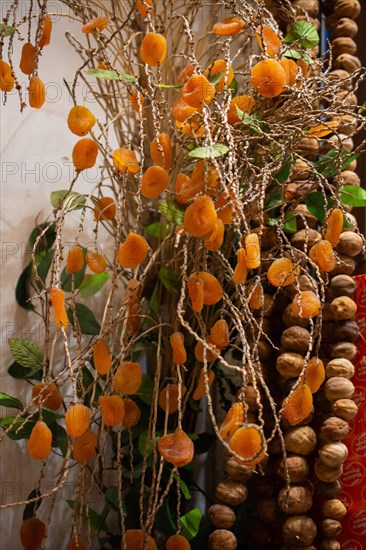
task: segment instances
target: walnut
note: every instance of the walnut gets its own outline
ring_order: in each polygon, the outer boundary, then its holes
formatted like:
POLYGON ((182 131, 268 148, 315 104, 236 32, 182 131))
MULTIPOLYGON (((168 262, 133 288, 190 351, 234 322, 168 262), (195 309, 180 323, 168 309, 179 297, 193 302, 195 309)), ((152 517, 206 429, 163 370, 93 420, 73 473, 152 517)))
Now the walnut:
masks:
POLYGON ((348 17, 352 19, 356 19, 360 15, 361 11, 361 3, 357 0, 337 0, 337 1, 334 7, 334 16, 337 18, 348 17))
POLYGON ((357 415, 358 411, 358 407, 356 403, 351 399, 338 399, 332 403, 332 410, 334 414, 346 421, 350 421, 357 415))
POLYGON ((342 182, 344 186, 345 185, 349 185, 360 186, 361 182, 359 177, 355 172, 347 170, 345 170, 338 175, 334 177, 334 183, 342 182))
POLYGON ((352 257, 356 256, 362 252, 364 244, 364 240, 360 234, 350 231, 346 231, 341 233, 338 245, 337 246, 337 250, 341 253, 346 254, 352 257))
POLYGON ((329 499, 323 504, 322 511, 323 515, 327 518, 332 518, 338 520, 342 519, 347 513, 347 509, 341 500, 337 499, 329 499))
POLYGON ((208 546, 209 550, 235 550, 237 547, 237 540, 235 536, 232 532, 225 529, 217 529, 211 533, 208 539, 208 546))
POLYGON ((311 453, 315 449, 316 443, 316 435, 313 429, 308 426, 299 426, 289 430, 284 434, 285 446, 288 451, 296 453, 305 456, 311 453))
POLYGON ((236 516, 233 510, 227 506, 218 504, 216 504, 208 508, 207 515, 212 524, 215 528, 230 529, 234 524, 236 520, 236 516))
POLYGON ((347 36, 353 38, 357 35, 358 30, 358 26, 355 21, 348 17, 343 17, 338 19, 336 23, 332 29, 332 38, 336 38, 342 36, 347 36))
POLYGON ((278 356, 276 363, 276 368, 279 373, 283 378, 288 379, 295 378, 299 376, 304 367, 304 358, 299 354, 291 352, 285 352, 278 356))
POLYGON ((304 481, 308 478, 309 474, 309 468, 307 460, 302 456, 295 455, 293 456, 288 456, 285 461, 284 459, 281 463, 278 473, 281 478, 286 481, 288 473, 290 483, 299 483, 304 481))
POLYGON ((217 485, 216 490, 216 495, 217 499, 221 501, 225 504, 230 506, 237 506, 242 503, 246 500, 248 494, 248 490, 245 485, 233 479, 227 478, 217 485))
POLYGON ((343 469, 342 465, 335 467, 331 467, 325 466, 321 460, 317 459, 314 464, 314 471, 317 477, 320 481, 329 483, 330 482, 334 482, 338 480, 342 473, 343 469))
POLYGON ((334 442, 326 444, 320 449, 319 454, 319 458, 324 465, 331 468, 338 467, 343 464, 346 459, 348 455, 348 450, 345 444, 338 442, 334 442))
POLYGON ((341 418, 335 416, 331 416, 325 420, 322 425, 321 429, 321 433, 330 441, 340 441, 349 435, 350 428, 347 422, 341 418))
POLYGON ((240 464, 233 458, 228 460, 226 464, 226 471, 229 476, 235 480, 244 482, 250 478, 253 474, 254 470, 244 464, 240 464))
POLYGON ((336 538, 340 533, 342 529, 342 527, 341 523, 337 520, 331 518, 327 518, 322 521, 321 526, 322 531, 324 536, 328 538, 336 538))
MULTIPOLYGON (((349 37, 345 36, 341 36, 334 39, 331 43, 333 54, 335 59, 342 54, 349 54, 354 55, 357 50, 357 46, 353 39, 349 37)), ((340 131, 339 127, 337 131, 340 131)))
POLYGON ((313 501, 312 497, 312 493, 307 487, 294 485, 289 487, 289 490, 285 487, 279 492, 278 503, 281 508, 285 513, 292 514, 302 514, 307 512, 312 507, 313 501))
POLYGON ((297 326, 293 326, 288 328, 282 333, 281 340, 281 345, 285 348, 290 351, 299 353, 307 351, 310 343, 310 332, 303 327, 297 326))
POLYGON ((330 354, 332 358, 345 358, 352 361, 356 357, 357 353, 357 349, 356 345, 350 342, 339 342, 335 344, 331 347, 330 354))
POLYGON ((291 516, 287 518, 283 525, 283 539, 286 545, 303 546, 310 545, 316 537, 317 530, 316 525, 312 519, 304 515, 299 515, 297 516, 291 516))
POLYGON ((354 376, 355 370, 354 365, 348 359, 342 358, 335 358, 328 362, 326 367, 325 372, 327 378, 331 378, 337 376, 345 378, 350 379, 354 376))
POLYGON ((352 398, 355 388, 352 382, 346 378, 340 377, 334 377, 327 380, 325 384, 325 392, 326 398, 330 401, 334 401, 338 399, 348 399, 352 398))
POLYGON ((357 70, 361 68, 361 62, 358 57, 355 56, 347 53, 344 53, 340 55, 334 60, 334 68, 339 69, 343 69, 350 73, 352 73, 357 70))

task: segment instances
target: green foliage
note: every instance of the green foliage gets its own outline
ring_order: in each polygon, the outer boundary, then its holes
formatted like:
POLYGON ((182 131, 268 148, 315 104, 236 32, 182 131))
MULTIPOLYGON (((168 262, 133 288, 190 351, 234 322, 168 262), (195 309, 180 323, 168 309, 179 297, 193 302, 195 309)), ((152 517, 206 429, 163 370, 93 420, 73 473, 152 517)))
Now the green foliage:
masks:
POLYGON ((68 444, 68 438, 66 430, 56 422, 54 422, 49 425, 49 427, 52 433, 52 447, 59 448, 61 452, 63 457, 65 457, 67 452, 68 444))
POLYGON ((91 296, 95 294, 100 291, 109 279, 109 275, 106 271, 99 274, 95 274, 91 275, 84 279, 80 287, 80 293, 81 297, 86 298, 91 296))
POLYGON ((15 30, 16 31, 15 27, 3 24, 0 24, 0 37, 9 37, 14 34, 15 30))
POLYGON ((28 439, 35 424, 35 420, 28 420, 23 417, 16 418, 15 416, 9 416, 0 418, 0 425, 4 430, 8 429, 12 425, 13 425, 9 432, 7 432, 7 436, 12 440, 28 439))
POLYGON ((40 498, 41 494, 40 490, 38 488, 34 488, 28 495, 26 500, 31 500, 35 498, 39 498, 40 499, 35 501, 27 504, 24 509, 23 516, 23 521, 24 521, 35 516, 37 510, 41 504, 42 503, 42 499, 40 498))
POLYGON ((305 48, 313 48, 318 45, 319 41, 319 35, 317 30, 312 23, 305 21, 298 21, 293 24, 284 38, 284 42, 287 44, 291 44, 296 42, 305 48))
POLYGON ((360 155, 356 154, 349 153, 343 149, 340 153, 336 151, 331 150, 315 163, 314 167, 318 173, 326 178, 330 178, 335 176, 341 171, 343 171, 360 155))
POLYGON ((165 217, 168 220, 176 224, 181 225, 183 222, 184 215, 184 211, 182 208, 172 201, 166 200, 162 200, 159 204, 158 209, 165 217))
POLYGON ((16 379, 30 379, 38 381, 42 380, 42 368, 33 369, 26 367, 22 366, 22 365, 15 361, 8 368, 8 374, 16 379))
POLYGON ((194 508, 186 514, 180 518, 182 529, 181 534, 188 540, 193 539, 198 533, 202 517, 202 512, 198 508, 194 508))
POLYGON ((159 238, 163 238, 168 234, 169 230, 169 224, 162 222, 154 222, 154 223, 144 227, 144 232, 148 235, 159 238))
POLYGON ((97 531, 106 530, 107 528, 106 524, 101 515, 91 508, 91 507, 83 505, 80 514, 79 505, 74 500, 68 499, 66 501, 69 507, 73 510, 76 504, 78 515, 81 517, 83 525, 89 526, 93 529, 96 529, 97 531))
POLYGON ((36 262, 37 272, 42 281, 45 282, 50 268, 53 260, 54 254, 55 253, 54 249, 48 249, 50 250, 43 251, 35 258, 36 262))
POLYGON ((73 191, 65 190, 59 190, 51 193, 50 200, 52 206, 56 209, 75 210, 81 208, 85 205, 86 200, 85 196, 73 191))
POLYGON ((350 185, 345 185, 342 189, 341 198, 341 202, 344 204, 359 207, 366 207, 366 191, 364 188, 350 185))
MULTIPOLYGON (((98 335, 100 331, 100 326, 93 313, 89 308, 84 305, 80 303, 75 303, 75 309, 76 315, 80 328, 81 332, 86 335, 98 335)), ((67 311, 67 315, 70 322, 74 327, 74 315, 70 307, 67 311)))
POLYGON ((115 70, 101 69, 96 68, 86 71, 86 74, 93 76, 100 79, 115 80, 119 80, 128 83, 136 83, 137 79, 135 76, 127 74, 123 72, 117 73, 115 70))
POLYGON ((10 396, 7 394, 0 392, 0 406, 19 409, 19 410, 23 410, 24 407, 21 401, 14 397, 10 396))
POLYGON ((35 342, 18 338, 9 338, 9 347, 12 354, 15 360, 21 365, 29 369, 37 370, 42 367, 43 356, 43 352, 41 348, 35 342))
POLYGON ((162 266, 159 273, 159 277, 162 283, 167 290, 171 293, 176 293, 178 289, 180 282, 178 275, 176 274, 170 266, 162 266))
POLYGON ((16 287, 15 294, 16 300, 19 306, 27 310, 33 310, 34 308, 30 300, 31 297, 29 289, 29 285, 31 277, 32 271, 32 263, 29 263, 23 271, 20 276, 17 282, 16 287))
POLYGON ((188 152, 188 156, 194 158, 205 159, 209 159, 213 157, 220 157, 226 154, 229 150, 228 146, 219 143, 215 143, 211 146, 205 146, 197 147, 192 150, 188 152))
POLYGON ((33 229, 29 237, 28 243, 30 248, 33 249, 36 241, 38 239, 45 229, 47 229, 40 239, 35 250, 35 254, 39 254, 43 251, 47 250, 53 246, 56 236, 56 228, 54 223, 45 222, 38 225, 33 229))

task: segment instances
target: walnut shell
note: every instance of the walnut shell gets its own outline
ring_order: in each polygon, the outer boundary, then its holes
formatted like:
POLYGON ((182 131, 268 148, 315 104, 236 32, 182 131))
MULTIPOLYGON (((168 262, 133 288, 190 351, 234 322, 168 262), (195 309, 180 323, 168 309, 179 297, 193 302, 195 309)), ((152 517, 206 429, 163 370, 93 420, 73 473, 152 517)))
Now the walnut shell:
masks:
POLYGON ((234 459, 232 458, 227 461, 225 469, 227 473, 233 480, 245 482, 253 475, 254 470, 244 464, 240 464, 234 459))
POLYGON ((345 358, 351 361, 356 357, 357 353, 357 349, 356 345, 350 342, 338 342, 332 346, 330 354, 332 358, 345 358))
POLYGON ((302 456, 295 455, 293 456, 287 456, 286 460, 282 460, 278 473, 279 475, 285 482, 287 478, 287 473, 291 483, 299 483, 304 481, 308 478, 309 474, 309 468, 307 460, 302 456))
POLYGON ((305 247, 307 247, 307 250, 319 241, 321 240, 321 234, 314 229, 303 229, 295 233, 291 239, 291 244, 296 248, 303 251, 305 250, 305 247))
POLYGON ((338 19, 336 23, 333 27, 331 32, 332 38, 336 38, 342 36, 347 36, 353 38, 357 35, 358 30, 358 26, 356 22, 352 19, 348 17, 343 17, 338 19))
POLYGON ((328 467, 333 468, 338 467, 343 464, 346 459, 348 455, 348 449, 346 445, 340 442, 335 442, 326 444, 320 449, 319 454, 319 458, 324 465, 328 467))
POLYGON ((260 519, 269 524, 275 526, 282 524, 284 517, 284 515, 280 508, 276 498, 268 498, 264 499, 261 499, 258 505, 257 510, 260 519))
POLYGON ((291 304, 288 304, 288 305, 284 310, 282 314, 282 320, 286 327, 294 326, 294 325, 306 328, 310 325, 310 323, 309 319, 304 319, 292 311, 291 306, 291 304))
POLYGON ((318 152, 319 147, 319 143, 317 139, 313 137, 304 137, 298 141, 295 147, 295 151, 300 154, 307 157, 312 158, 316 156, 318 152))
POLYGON ((311 453, 315 449, 316 445, 316 435, 313 429, 308 426, 298 426, 300 427, 295 427, 289 430, 284 434, 285 446, 287 451, 299 454, 305 456, 311 453))
POLYGON ((327 380, 325 384, 325 394, 326 398, 330 401, 334 401, 338 399, 348 399, 352 398, 355 388, 352 382, 346 378, 340 377, 334 377, 327 380))
POLYGON ((358 411, 358 407, 356 403, 351 399, 338 399, 332 403, 332 410, 334 414, 346 421, 350 421, 357 415, 358 411))
POLYGON ((361 3, 357 0, 337 0, 337 1, 334 7, 334 16, 337 18, 348 17, 352 19, 356 19, 360 15, 361 11, 361 3))
POLYGON ((225 504, 231 506, 237 506, 245 501, 248 495, 248 491, 247 487, 238 481, 233 479, 227 478, 217 485, 216 490, 216 498, 221 501, 225 504))
MULTIPOLYGON (((311 162, 309 161, 305 161, 301 159, 297 158, 293 167, 292 166, 292 170, 291 174, 294 180, 305 180, 309 179, 310 175, 311 162)), ((347 75, 348 77, 348 72, 347 75)))
POLYGON ((347 321, 335 324, 334 335, 336 341, 341 341, 343 340, 351 342, 355 341, 358 337, 360 332, 359 327, 357 323, 353 321, 347 321))
POLYGON ((218 504, 216 504, 208 508, 207 515, 212 524, 215 528, 230 529, 234 524, 236 520, 236 516, 233 510, 227 506, 218 504))
POLYGON ((357 310, 357 304, 350 297, 346 296, 340 296, 336 298, 331 302, 331 309, 333 316, 334 320, 348 320, 353 318, 357 310))
POLYGON ((324 482, 320 482, 317 484, 316 491, 316 495, 321 497, 327 499, 335 498, 340 491, 341 487, 340 483, 337 479, 336 481, 329 483, 324 482))
POLYGON ((296 353, 290 352, 285 352, 278 356, 276 363, 276 368, 280 375, 285 379, 297 378, 301 372, 304 367, 304 359, 302 355, 296 353))
POLYGON ((337 116, 332 119, 333 121, 337 122, 338 126, 337 127, 337 131, 348 136, 352 134, 356 131, 357 127, 357 119, 354 117, 350 115, 343 115, 341 116, 337 116))
POLYGON ((321 434, 325 436, 329 441, 340 441, 349 435, 350 428, 347 422, 341 418, 334 416, 329 416, 323 423, 321 429, 321 434))
POLYGON ((350 379, 354 376, 355 370, 354 366, 348 359, 342 358, 335 358, 328 362, 325 370, 326 378, 331 378, 337 376, 345 378, 350 379))
POLYGON ((208 546, 209 550, 236 550, 237 546, 237 540, 234 534, 230 531, 223 529, 217 529, 211 533, 208 539, 208 546))
POLYGON ((320 550, 340 550, 341 548, 340 542, 335 539, 332 539, 326 538, 322 540, 320 544, 320 550))
POLYGON ((302 327, 298 326, 293 326, 288 328, 282 333, 281 340, 281 345, 288 350, 294 352, 306 352, 308 349, 310 341, 310 332, 306 329, 302 327))
POLYGON ((312 493, 307 487, 303 486, 298 486, 294 485, 289 487, 289 490, 285 487, 279 492, 278 503, 280 507, 285 513, 292 514, 297 514, 297 515, 306 513, 312 507, 313 501, 312 497, 312 493))
POLYGON ((318 16, 319 10, 319 1, 317 0, 295 0, 292 5, 292 6, 297 14, 303 15, 304 13, 310 17, 315 18, 318 16))
POLYGON ((353 39, 349 37, 345 36, 341 36, 334 39, 331 43, 334 58, 336 58, 340 55, 345 53, 353 55, 357 52, 357 46, 353 39))
POLYGON ((342 526, 340 522, 337 520, 330 518, 329 518, 322 520, 321 527, 324 536, 328 538, 335 538, 339 535, 342 530, 342 526))
POLYGON ((361 184, 361 181, 359 175, 354 172, 349 170, 345 170, 338 175, 334 177, 333 182, 337 184, 339 182, 340 182, 344 185, 349 185, 358 186, 358 188, 361 184))
POLYGON ((287 518, 283 525, 283 539, 285 544, 303 547, 311 544, 315 538, 317 533, 316 525, 312 519, 304 515, 300 515, 298 516, 291 516, 287 518))
POLYGON ((334 519, 339 520, 343 518, 347 513, 347 509, 341 500, 337 499, 329 499, 324 503, 322 508, 322 512, 325 517, 334 519))
POLYGON ((347 275, 352 275, 356 267, 356 263, 350 256, 337 253, 335 255, 336 265, 332 272, 331 271, 331 276, 334 276, 342 274, 347 275))
POLYGON ((321 460, 317 459, 314 464, 314 470, 315 474, 320 481, 329 483, 337 481, 340 477, 342 473, 343 469, 342 465, 335 467, 331 467, 325 466, 321 460))
POLYGON ((361 62, 358 57, 347 53, 343 53, 337 57, 334 61, 334 68, 339 69, 343 69, 350 73, 354 72, 361 68, 361 62))
POLYGON ((339 241, 337 246, 337 250, 341 253, 346 254, 352 257, 356 256, 362 252, 364 245, 364 240, 360 234, 350 231, 346 231, 341 233, 339 241))

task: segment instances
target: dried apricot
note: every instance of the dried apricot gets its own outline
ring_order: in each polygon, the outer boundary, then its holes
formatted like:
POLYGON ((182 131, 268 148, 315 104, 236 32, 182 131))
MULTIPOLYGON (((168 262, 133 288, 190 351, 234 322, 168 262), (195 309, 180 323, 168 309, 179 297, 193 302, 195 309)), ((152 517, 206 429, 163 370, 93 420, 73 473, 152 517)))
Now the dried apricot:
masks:
POLYGON ((224 19, 221 21, 214 24, 213 29, 213 33, 219 36, 233 36, 237 34, 244 28, 245 24, 244 20, 239 17, 230 17, 224 19))
POLYGON ((9 92, 13 90, 15 84, 15 80, 12 74, 12 70, 9 64, 2 60, 0 60, 0 89, 4 92, 9 92))
POLYGON ((208 336, 206 339, 206 344, 207 344, 206 348, 199 340, 195 347, 195 356, 198 362, 203 362, 205 356, 207 362, 211 362, 215 360, 220 351, 212 341, 212 337, 208 336))
POLYGON ((126 395, 135 394, 139 389, 142 383, 142 369, 140 364, 135 362, 123 361, 119 366, 113 377, 113 389, 118 392, 126 395))
POLYGON ((246 252, 244 248, 238 249, 236 254, 237 256, 237 262, 233 274, 233 280, 235 284, 241 284, 246 281, 248 269, 247 264, 247 259, 246 252))
POLYGON ((83 106, 74 106, 70 111, 68 116, 67 123, 69 128, 71 132, 79 136, 85 136, 92 128, 96 124, 96 119, 89 109, 83 106))
POLYGON ((88 428, 82 435, 75 438, 73 450, 73 458, 78 462, 84 462, 94 457, 97 453, 96 449, 98 442, 98 438, 96 434, 92 430, 88 428))
POLYGON ((177 174, 175 185, 176 197, 177 201, 181 204, 188 204, 191 198, 193 197, 201 191, 201 188, 196 189, 196 187, 193 187, 189 176, 181 172, 177 174))
POLYGON ((331 272, 335 268, 336 262, 334 252, 332 246, 330 242, 326 240, 322 240, 317 243, 313 245, 309 251, 309 257, 311 261, 317 265, 320 271, 325 272, 331 272))
POLYGON ((162 457, 168 462, 177 467, 182 467, 188 464, 192 461, 194 453, 194 446, 192 441, 181 428, 177 428, 175 432, 161 437, 158 442, 158 449, 162 457))
POLYGON ((76 170, 81 171, 86 169, 91 168, 95 165, 98 152, 98 144, 93 140, 89 138, 83 138, 76 143, 73 149, 72 153, 72 157, 74 165, 76 170))
POLYGON ((136 335, 139 329, 141 321, 140 312, 140 304, 136 303, 130 306, 128 310, 128 314, 126 324, 126 329, 130 336, 136 335))
POLYGON ((128 98, 132 105, 135 112, 139 113, 143 113, 144 111, 144 99, 143 94, 134 90, 129 93, 128 98))
POLYGON ((210 189, 216 188, 219 184, 219 176, 217 172, 213 166, 207 163, 204 158, 196 163, 190 178, 190 184, 194 187, 200 188, 200 190, 204 191, 206 186, 210 189))
POLYGON ((30 107, 38 109, 42 107, 46 99, 45 87, 41 79, 37 76, 32 76, 29 83, 28 94, 29 92, 29 103, 30 107))
POLYGON ((295 282, 297 276, 299 275, 300 271, 299 267, 295 267, 291 260, 287 258, 277 258, 271 265, 268 270, 267 275, 268 280, 272 285, 276 287, 280 287, 287 286, 295 282))
POLYGON ((178 534, 176 534, 169 537, 166 542, 166 550, 191 550, 191 546, 187 539, 182 536, 178 534))
POLYGON ((104 375, 108 373, 112 365, 112 357, 107 347, 105 340, 101 338, 94 344, 93 349, 93 360, 95 368, 100 375, 104 375))
POLYGON ((190 120, 183 123, 176 121, 176 128, 183 132, 185 134, 191 137, 197 138, 202 136, 205 131, 205 127, 201 117, 199 114, 195 114, 190 120))
POLYGON ((256 310, 261 308, 262 306, 263 289, 261 284, 259 283, 261 282, 257 282, 248 289, 248 296, 250 296, 249 301, 249 305, 252 310, 256 310))
MULTIPOLYGON (((173 414, 178 410, 178 406, 179 388, 177 384, 170 384, 161 391, 159 399, 159 405, 163 410, 164 412, 168 412, 168 414, 173 414)), ((182 384, 181 389, 181 400, 186 393, 186 389, 182 384)))
POLYGON ((285 85, 288 86, 292 86, 294 83, 298 74, 299 70, 299 69, 296 63, 292 60, 284 57, 278 61, 284 70, 285 74, 285 85))
POLYGON ((319 389, 325 379, 325 370, 324 366, 323 361, 318 358, 314 357, 310 359, 310 360, 306 368, 305 374, 306 378, 304 379, 302 376, 301 380, 306 382, 310 389, 312 393, 316 393, 319 389))
POLYGON ((99 221, 100 220, 109 220, 115 218, 116 212, 116 204, 114 200, 110 197, 103 197, 98 199, 94 207, 94 218, 99 221))
POLYGON ((237 402, 232 405, 227 413, 223 422, 220 428, 220 436, 224 439, 230 439, 237 429, 242 426, 245 420, 245 413, 248 408, 248 406, 241 402, 237 402))
POLYGON ((202 237, 212 230, 216 222, 217 216, 214 204, 211 198, 205 194, 196 198, 192 204, 186 209, 184 216, 184 229, 190 234, 195 237, 202 237))
POLYGON ((127 427, 131 427, 135 426, 138 422, 141 416, 141 411, 137 404, 131 399, 126 398, 122 401, 124 401, 124 411, 123 426, 127 427))
MULTIPOLYGON (((150 536, 145 533, 140 529, 130 529, 125 531, 125 536, 126 550, 157 550, 157 547, 154 541, 150 536)), ((122 545, 123 548, 123 542, 122 545)))
POLYGON ((280 50, 282 45, 281 40, 275 31, 271 29, 268 25, 261 25, 257 27, 256 36, 260 49, 265 52, 271 57, 275 56, 280 50))
POLYGON ((310 387, 306 384, 303 384, 296 388, 290 396, 284 400, 282 411, 282 416, 293 426, 299 424, 308 417, 312 410, 313 404, 313 399, 310 387))
POLYGON ((173 162, 173 155, 171 141, 169 136, 165 133, 159 133, 153 140, 150 145, 150 154, 153 161, 157 166, 164 168, 168 171, 171 169, 173 162))
POLYGON ((174 363, 178 365, 182 365, 186 362, 187 356, 186 351, 184 345, 184 336, 182 332, 176 331, 170 337, 170 343, 172 348, 173 354, 173 359, 174 363))
POLYGON ((31 517, 22 522, 20 530, 20 535, 21 543, 24 549, 25 550, 39 550, 42 546, 42 544, 46 534, 46 527, 44 523, 37 518, 31 517))
POLYGON ((215 203, 215 207, 217 210, 217 217, 221 219, 224 225, 228 225, 232 223, 233 219, 234 207, 232 201, 236 197, 233 191, 229 189, 228 192, 222 192, 217 199, 215 203))
POLYGON ((229 342, 229 329, 227 323, 224 319, 219 319, 212 327, 210 333, 211 338, 213 343, 221 350, 228 346, 229 342))
POLYGON ((77 536, 78 537, 73 537, 69 542, 66 550, 86 550, 85 547, 84 543, 83 543, 81 538, 77 536))
POLYGON ((240 119, 238 113, 237 108, 241 111, 246 114, 250 114, 254 108, 256 104, 255 99, 249 96, 245 95, 240 95, 242 96, 237 96, 231 100, 229 107, 228 116, 228 120, 229 124, 234 124, 240 122, 240 119))
POLYGON ((210 388, 214 380, 215 376, 214 372, 212 370, 208 370, 206 376, 204 370, 202 369, 200 373, 200 375, 197 382, 196 388, 192 396, 192 399, 197 401, 201 399, 206 393, 206 377, 207 379, 208 388, 210 388))
POLYGON ((191 275, 188 280, 188 291, 193 311, 197 312, 201 312, 203 308, 203 282, 196 276, 191 275))
POLYGON ((194 66, 192 62, 189 62, 182 70, 179 74, 177 80, 179 84, 183 84, 187 78, 188 79, 194 72, 194 66))
POLYGON ((142 17, 146 17, 148 10, 149 10, 150 15, 152 14, 154 9, 153 2, 152 0, 137 0, 136 5, 136 7, 142 17))
POLYGON ((31 457, 35 460, 43 460, 49 455, 51 451, 52 441, 52 433, 46 423, 42 421, 37 421, 31 432, 29 439, 27 442, 27 449, 31 457))
POLYGON ((86 23, 84 25, 82 28, 82 32, 88 34, 95 34, 102 31, 106 28, 109 23, 109 18, 106 16, 99 16, 90 20, 86 23))
POLYGON ((22 48, 21 57, 19 67, 24 74, 29 75, 33 73, 35 68, 35 64, 36 54, 37 51, 34 45, 29 42, 24 44, 22 48))
POLYGON ((80 246, 75 246, 70 249, 67 256, 66 263, 66 273, 76 273, 82 269, 84 265, 84 255, 83 250, 80 246))
POLYGON ((198 279, 201 283, 203 288, 202 289, 203 297, 202 295, 203 305, 213 305, 222 299, 223 294, 223 290, 221 285, 217 279, 214 275, 202 271, 191 274, 188 280, 188 288, 189 294, 193 304, 195 300, 194 292, 196 292, 195 285, 198 279), (191 296, 191 286, 193 291, 191 296))
POLYGON ((67 434, 72 437, 78 437, 84 434, 88 427, 90 419, 90 410, 85 406, 81 404, 76 404, 70 406, 65 415, 65 426, 67 434))
POLYGON ((162 34, 150 32, 146 34, 142 40, 140 48, 140 57, 144 63, 152 67, 156 66, 163 63, 166 57, 167 51, 167 43, 166 39, 162 34))
POLYGON ((86 261, 87 265, 92 272, 98 274, 102 273, 106 270, 107 264, 106 260, 103 256, 96 252, 91 251, 87 251, 86 256, 86 261))
POLYGON ((38 42, 38 44, 39 48, 43 48, 45 46, 49 45, 51 41, 52 26, 52 22, 51 17, 47 14, 46 14, 43 20, 42 27, 42 33, 38 42))
POLYGON ((112 157, 114 166, 119 172, 133 175, 139 172, 139 164, 135 152, 129 149, 123 148, 117 148, 113 153, 112 157))
POLYGON ((278 96, 282 93, 285 83, 285 71, 278 61, 271 59, 264 59, 253 66, 251 73, 251 83, 258 93, 264 97, 271 98, 278 96))
POLYGON ((223 243, 224 237, 225 228, 223 223, 221 219, 217 218, 214 226, 210 232, 205 235, 204 240, 204 244, 207 249, 211 251, 215 251, 219 250, 223 243))
POLYGON ((327 123, 318 125, 313 127, 308 130, 307 135, 310 137, 315 137, 319 139, 326 137, 333 133, 334 130, 337 129, 338 123, 337 121, 328 121, 327 123))
POLYGON ((316 315, 320 312, 321 304, 318 296, 314 292, 310 291, 303 291, 299 294, 297 293, 293 299, 291 306, 292 311, 301 317, 306 319, 312 317, 316 315))
POLYGON ((264 459, 266 451, 265 439, 261 428, 255 424, 248 424, 237 429, 234 433, 229 442, 230 448, 242 458, 246 466, 253 466, 259 463, 264 459))
POLYGON ((141 236, 132 232, 128 234, 128 235, 125 241, 121 246, 119 250, 118 257, 119 262, 123 268, 135 268, 139 266, 146 258, 148 254, 148 245, 145 239, 141 236))
POLYGON ((175 119, 179 122, 185 122, 186 120, 197 112, 197 108, 191 106, 186 103, 183 98, 179 97, 173 104, 172 109, 172 114, 175 119))
POLYGON ((217 59, 207 68, 204 74, 205 78, 209 78, 219 73, 224 73, 224 74, 216 85, 216 92, 223 92, 224 88, 230 86, 231 83, 234 77, 234 74, 231 66, 223 59, 217 59))
POLYGON ((57 326, 66 328, 68 325, 68 317, 66 312, 65 305, 64 291, 60 289, 56 288, 50 288, 50 297, 52 304, 54 312, 54 320, 57 326))
POLYGON ((114 395, 107 396, 99 396, 99 402, 102 412, 103 421, 106 426, 113 426, 119 424, 123 421, 124 413, 124 403, 123 399, 118 396, 114 395))
POLYGON ((331 213, 327 221, 327 231, 325 237, 327 241, 329 241, 332 246, 333 247, 337 246, 339 241, 340 235, 342 233, 344 218, 342 210, 335 208, 331 213))
POLYGON ((41 405, 49 409, 54 410, 58 410, 62 403, 62 396, 59 389, 55 384, 51 383, 39 383, 32 387, 32 395, 33 401, 36 406, 41 405))
POLYGON ((248 269, 254 269, 259 267, 261 262, 260 249, 258 235, 255 233, 251 233, 245 237, 246 262, 248 269))
POLYGON ((139 282, 134 278, 129 280, 125 289, 122 301, 124 303, 123 304, 131 306, 131 305, 135 304, 137 298, 139 287, 139 282))
POLYGON ((192 75, 185 84, 182 89, 182 97, 185 102, 190 106, 196 108, 200 108, 204 103, 209 104, 212 100, 215 94, 215 86, 209 82, 209 80, 203 75, 192 75))
POLYGON ((142 177, 141 184, 141 192, 144 197, 152 199, 159 197, 162 192, 166 190, 169 180, 169 175, 166 169, 159 166, 152 166, 147 169, 142 177))

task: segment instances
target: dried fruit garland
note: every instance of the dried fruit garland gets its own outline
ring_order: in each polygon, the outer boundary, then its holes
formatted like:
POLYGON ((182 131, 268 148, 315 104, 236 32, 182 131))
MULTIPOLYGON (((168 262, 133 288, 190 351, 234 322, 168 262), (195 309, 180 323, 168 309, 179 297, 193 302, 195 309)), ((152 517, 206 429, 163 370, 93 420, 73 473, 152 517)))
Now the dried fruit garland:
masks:
MULTIPOLYGON (((235 549, 242 535, 233 508, 242 514, 255 493, 261 499, 249 534, 252 547, 311 547, 318 530, 312 513, 314 488, 324 498, 321 548, 336 548, 337 518, 344 510, 336 497, 337 481, 347 454, 341 441, 347 434, 347 421, 354 414, 352 372, 355 303, 351 300, 354 259, 365 246, 349 207, 366 204, 365 194, 351 171, 364 144, 352 154, 352 138, 364 125, 354 94, 364 73, 353 59, 351 42, 339 40, 347 27, 354 32, 359 2, 328 2, 329 20, 335 29, 334 66, 343 70, 332 70, 318 54, 317 1, 296 0, 292 5, 218 2, 206 27, 215 39, 203 49, 201 35, 192 30, 206 8, 198 1, 168 9, 164 2, 141 1, 94 3, 98 13, 87 5, 64 1, 80 21, 80 36, 66 35, 84 61, 70 90, 74 104, 66 119, 70 131, 81 138, 71 151, 76 174, 69 190, 53 192, 54 221, 43 224, 32 234, 33 264, 16 289, 22 307, 41 307, 46 327, 44 349, 29 341, 12 339, 9 346, 16 361, 9 373, 38 381, 27 406, 7 395, 2 400, 21 411, 1 423, 10 438, 27 438, 30 457, 43 462, 55 446, 64 456, 53 498, 62 487, 74 462, 80 463, 80 482, 73 501, 69 548, 97 547, 90 537, 90 527, 105 534, 104 543, 123 548, 178 548, 201 547, 235 549), (201 513, 197 508, 185 513, 193 478, 187 467, 194 457, 196 404, 206 395, 214 431, 232 457, 226 465, 227 477, 217 485, 217 497, 224 505, 213 505, 207 513, 215 529, 208 537, 199 527, 201 513), (96 163, 99 155, 103 156, 100 183, 85 196, 77 192, 77 178, 96 163), (68 211, 81 209, 81 220, 72 249, 66 251, 62 239, 68 211), (103 108, 103 118, 92 112, 76 95, 76 84, 81 78, 103 108), (89 507, 85 483, 94 483, 107 502, 104 517, 89 507), (91 310, 81 302, 107 286, 101 325, 91 310), (216 379, 227 413, 220 427, 209 391, 216 379), (85 221, 95 223, 95 245, 83 247, 85 221), (59 339, 64 344, 64 367, 54 362, 53 345, 59 339), (120 531, 114 536, 106 526, 107 515, 118 512, 120 531), (114 255, 106 258, 99 246, 109 233, 114 255), (112 484, 106 486, 106 470, 116 474, 112 484), (220 21, 221 8, 230 9, 231 16, 220 21), (133 108, 124 118, 119 103, 133 108), (341 342, 328 346, 333 334, 338 334, 341 342), (337 23, 337 16, 350 18, 351 24, 337 23), (305 460, 319 450, 315 463, 305 460), (66 384, 71 384, 72 396, 65 394, 66 384), (90 85, 96 76, 97 90, 90 85)), ((1 28, 11 48, 17 31, 28 23, 28 41, 21 53, 20 70, 29 77, 28 103, 38 109, 45 103, 45 88, 38 76, 39 53, 50 41, 52 19, 44 1, 33 45, 31 41, 33 14, 17 23, 17 3, 12 4, 1 28)), ((28 506, 20 533, 23 548, 40 547, 47 531, 36 507, 44 497, 41 480, 24 504, 28 506)), ((7 94, 18 81, 12 56, 1 62, 0 88, 7 94)))

